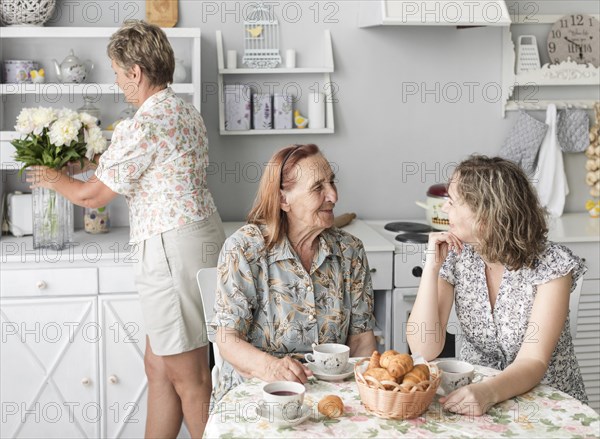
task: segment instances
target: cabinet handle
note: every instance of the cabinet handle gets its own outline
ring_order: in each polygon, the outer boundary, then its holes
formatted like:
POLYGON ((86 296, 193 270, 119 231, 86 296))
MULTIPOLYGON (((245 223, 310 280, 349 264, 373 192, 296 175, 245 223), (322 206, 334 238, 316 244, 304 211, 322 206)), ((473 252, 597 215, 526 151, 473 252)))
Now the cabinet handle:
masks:
POLYGON ((115 375, 111 375, 108 379, 111 384, 115 384, 119 381, 117 376, 115 375))
POLYGON ((46 282, 42 280, 41 280, 36 283, 36 287, 40 290, 45 289, 47 286, 46 282))
POLYGON ((376 273, 377 271, 377 269, 375 268, 371 268, 370 271, 370 273, 376 273))
POLYGON ((89 385, 91 381, 88 377, 84 377, 81 381, 81 383, 85 386, 89 385))

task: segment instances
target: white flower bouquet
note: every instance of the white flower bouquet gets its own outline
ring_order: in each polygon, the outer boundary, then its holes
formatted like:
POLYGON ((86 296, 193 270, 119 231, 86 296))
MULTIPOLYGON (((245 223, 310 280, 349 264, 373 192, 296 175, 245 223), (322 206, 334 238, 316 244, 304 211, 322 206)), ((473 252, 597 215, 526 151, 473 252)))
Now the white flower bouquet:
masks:
MULTIPOLYGON (((15 149, 15 159, 23 164, 20 173, 28 167, 38 165, 60 170, 71 161, 79 161, 82 168, 84 167, 84 159, 93 160, 95 154, 102 153, 107 147, 107 142, 97 124, 97 119, 89 114, 76 112, 68 109, 57 110, 50 108, 24 108, 19 115, 15 127, 16 131, 24 136, 11 142, 15 149)), ((35 186, 33 193, 33 248, 51 248, 59 250, 65 247, 72 239, 73 225, 72 214, 73 208, 71 203, 55 191, 35 186)))
POLYGON ((36 108, 24 108, 19 115, 14 129, 25 137, 11 141, 16 150, 15 159, 23 163, 22 171, 29 166, 40 165, 56 169, 62 169, 68 162, 79 161, 83 167, 84 157, 92 161, 95 154, 102 153, 107 147, 107 142, 97 124, 97 118, 86 113, 78 113, 69 109, 56 110, 51 108, 40 107, 36 108))

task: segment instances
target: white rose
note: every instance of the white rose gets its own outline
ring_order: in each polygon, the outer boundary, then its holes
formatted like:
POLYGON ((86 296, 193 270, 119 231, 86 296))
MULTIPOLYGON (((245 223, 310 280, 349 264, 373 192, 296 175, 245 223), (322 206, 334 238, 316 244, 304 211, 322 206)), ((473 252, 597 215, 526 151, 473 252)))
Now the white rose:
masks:
POLYGON ((17 122, 15 126, 16 131, 22 134, 29 134, 33 132, 34 126, 32 116, 33 109, 27 108, 22 109, 17 118, 17 122))
POLYGON ((79 113, 79 118, 83 125, 87 127, 88 129, 97 126, 97 118, 93 116, 88 113, 79 113))
POLYGON ((41 135, 44 129, 44 128, 48 128, 53 121, 56 120, 56 113, 54 109, 50 108, 39 107, 32 110, 33 133, 36 135, 41 135))
POLYGON ((81 127, 81 123, 78 118, 75 120, 67 118, 60 118, 51 125, 49 133, 50 142, 56 146, 69 145, 78 138, 78 134, 81 127))
POLYGON ((92 160, 95 154, 101 153, 105 151, 107 146, 107 141, 102 135, 102 131, 96 127, 88 130, 87 135, 86 146, 87 150, 85 156, 90 160, 92 160))

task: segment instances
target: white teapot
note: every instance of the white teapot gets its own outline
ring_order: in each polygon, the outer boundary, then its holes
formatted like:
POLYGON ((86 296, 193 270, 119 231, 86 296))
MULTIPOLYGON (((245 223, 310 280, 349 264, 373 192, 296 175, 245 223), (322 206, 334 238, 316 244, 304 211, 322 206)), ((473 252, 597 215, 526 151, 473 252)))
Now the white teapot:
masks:
POLYGON ((71 49, 69 54, 60 65, 55 59, 51 59, 54 64, 56 74, 60 82, 65 83, 83 83, 88 75, 94 67, 93 63, 88 60, 82 61, 75 55, 73 50, 71 49))

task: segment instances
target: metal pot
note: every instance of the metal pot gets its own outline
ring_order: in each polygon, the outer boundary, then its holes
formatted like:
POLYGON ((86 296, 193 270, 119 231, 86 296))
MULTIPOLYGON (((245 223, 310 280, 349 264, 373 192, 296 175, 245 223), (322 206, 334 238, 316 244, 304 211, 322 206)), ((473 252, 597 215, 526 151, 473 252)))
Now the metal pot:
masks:
POLYGON ((427 192, 427 202, 425 203, 418 201, 415 203, 426 210, 426 218, 429 224, 434 228, 438 230, 449 230, 449 224, 447 215, 442 211, 442 207, 447 200, 449 199, 446 184, 437 184, 430 187, 427 192))

